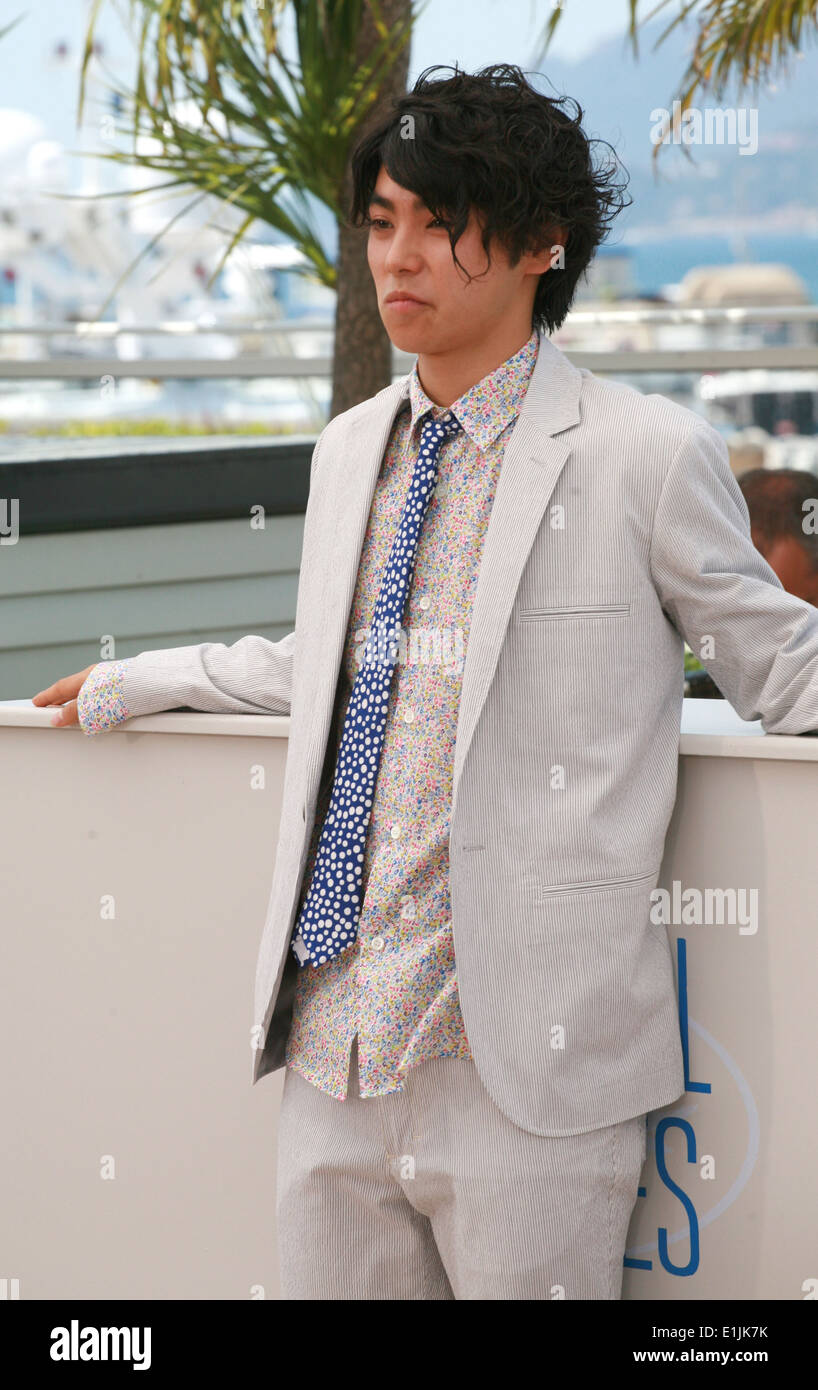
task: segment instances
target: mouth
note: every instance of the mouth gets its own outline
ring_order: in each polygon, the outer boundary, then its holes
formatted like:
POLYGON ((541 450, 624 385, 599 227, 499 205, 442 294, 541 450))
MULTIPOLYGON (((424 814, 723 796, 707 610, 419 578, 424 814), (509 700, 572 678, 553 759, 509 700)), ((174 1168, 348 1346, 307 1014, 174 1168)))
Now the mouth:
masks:
POLYGON ((391 309, 396 311, 403 312, 429 307, 425 302, 407 295, 398 295, 388 296, 384 303, 391 309))

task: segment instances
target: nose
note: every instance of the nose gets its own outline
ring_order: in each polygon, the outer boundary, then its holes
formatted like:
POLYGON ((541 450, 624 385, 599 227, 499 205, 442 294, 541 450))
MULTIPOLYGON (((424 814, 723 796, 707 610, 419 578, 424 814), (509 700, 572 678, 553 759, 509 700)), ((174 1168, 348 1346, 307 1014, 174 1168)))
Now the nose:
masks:
POLYGON ((401 270, 417 271, 421 263, 421 257, 418 245, 418 234, 410 225, 402 228, 398 227, 389 238, 384 259, 384 267, 387 272, 394 274, 401 270))

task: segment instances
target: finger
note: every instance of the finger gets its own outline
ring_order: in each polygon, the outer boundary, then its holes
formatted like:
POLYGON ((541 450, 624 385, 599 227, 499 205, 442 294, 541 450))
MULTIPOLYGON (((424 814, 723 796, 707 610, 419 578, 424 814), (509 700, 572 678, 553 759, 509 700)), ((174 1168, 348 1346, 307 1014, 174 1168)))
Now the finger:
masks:
POLYGON ((94 668, 94 662, 81 671, 62 678, 49 687, 39 692, 32 697, 32 703, 40 707, 55 704, 63 704, 67 701, 77 696, 85 680, 94 668))
POLYGON ((82 673, 62 678, 51 686, 32 697, 32 702, 40 707, 52 704, 63 704, 77 695, 83 680, 82 673))
POLYGON ((55 711, 51 718, 52 725, 57 726, 75 725, 79 723, 78 719, 77 700, 75 699, 63 705, 55 711))
POLYGON ((37 693, 32 699, 32 703, 38 706, 46 706, 52 704, 63 704, 73 692, 67 689, 69 678, 62 678, 49 687, 37 693))

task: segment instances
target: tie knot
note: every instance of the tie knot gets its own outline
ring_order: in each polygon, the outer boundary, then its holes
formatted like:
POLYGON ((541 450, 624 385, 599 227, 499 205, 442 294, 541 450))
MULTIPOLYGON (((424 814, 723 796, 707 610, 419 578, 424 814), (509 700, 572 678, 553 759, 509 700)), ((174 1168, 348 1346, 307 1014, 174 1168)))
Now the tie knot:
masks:
POLYGON ((425 441, 440 440, 459 431, 462 427, 459 421, 451 411, 447 411, 443 416, 436 418, 430 415, 423 426, 423 433, 425 441))

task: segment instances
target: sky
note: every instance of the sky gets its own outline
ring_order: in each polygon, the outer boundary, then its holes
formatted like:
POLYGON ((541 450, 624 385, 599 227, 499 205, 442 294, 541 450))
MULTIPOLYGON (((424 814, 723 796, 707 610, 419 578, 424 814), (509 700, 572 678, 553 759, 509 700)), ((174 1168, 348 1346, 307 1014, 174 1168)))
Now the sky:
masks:
MULTIPOLYGON (((490 63, 507 62, 536 71, 535 42, 542 32, 554 7, 549 0, 467 0, 467 10, 449 0, 431 0, 416 25, 413 36, 410 78, 414 79, 426 66, 436 63, 452 64, 456 59, 460 68, 470 71, 490 63), (468 25, 463 24, 463 13, 468 13, 468 25)), ((629 13, 628 0, 565 0, 562 17, 549 51, 558 57, 581 58, 601 40, 626 31, 629 13)), ((646 15, 653 6, 643 2, 642 10, 646 15)))

